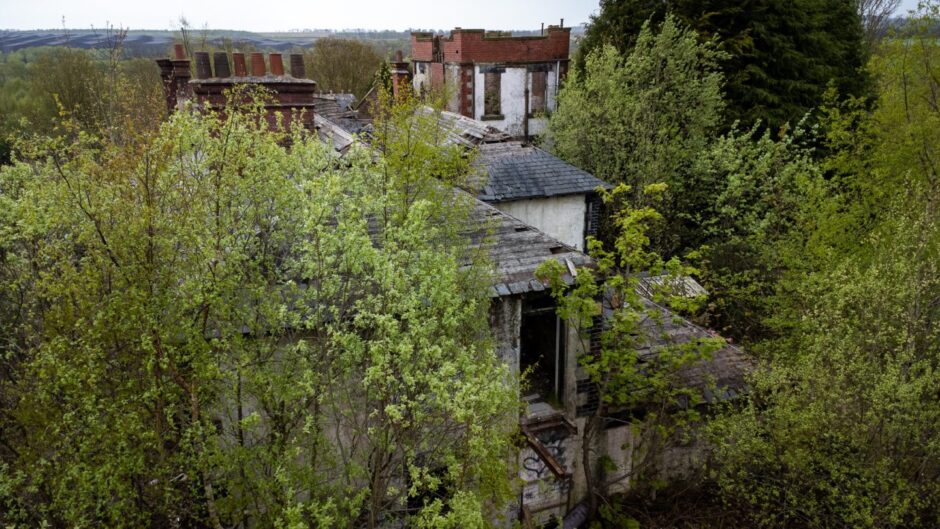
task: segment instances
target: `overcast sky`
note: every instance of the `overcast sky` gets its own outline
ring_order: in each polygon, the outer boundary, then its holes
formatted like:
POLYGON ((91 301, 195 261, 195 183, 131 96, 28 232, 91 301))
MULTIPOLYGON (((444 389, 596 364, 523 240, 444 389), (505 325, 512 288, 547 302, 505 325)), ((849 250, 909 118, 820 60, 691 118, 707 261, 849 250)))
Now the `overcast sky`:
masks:
POLYGON ((538 28, 542 22, 555 25, 563 17, 567 26, 589 21, 589 15, 598 10, 599 0, 289 0, 262 1, 246 0, 0 0, 0 28, 17 29, 61 28, 63 15, 68 28, 103 27, 107 23, 132 29, 175 29, 182 14, 194 28, 231 29, 258 31, 278 31, 309 28, 346 29, 350 28, 391 29, 424 28, 447 29, 455 27, 495 29, 513 29, 538 28))
MULTIPOLYGON (((108 24, 135 29, 176 29, 179 16, 185 16, 193 28, 232 29, 256 31, 278 31, 309 28, 349 29, 354 28, 403 30, 409 28, 450 29, 454 27, 497 29, 535 29, 542 23, 555 24, 563 17, 566 25, 576 25, 588 21, 590 15, 598 10, 599 0, 281 0, 274 1, 236 0, 0 0, 0 29, 53 29, 65 26, 72 28, 104 27, 108 24)), ((914 8, 918 0, 903 0, 902 9, 914 8)))

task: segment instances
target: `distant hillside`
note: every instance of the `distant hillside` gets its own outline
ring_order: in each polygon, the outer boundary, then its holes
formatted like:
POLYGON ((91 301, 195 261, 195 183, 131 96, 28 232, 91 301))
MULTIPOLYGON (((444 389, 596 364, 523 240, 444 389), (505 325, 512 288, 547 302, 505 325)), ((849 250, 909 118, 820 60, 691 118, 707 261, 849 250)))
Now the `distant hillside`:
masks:
MULTIPOLYGON (((214 45, 220 45, 227 40, 237 47, 241 46, 252 49, 287 51, 296 47, 309 47, 318 39, 326 37, 348 38, 372 42, 385 54, 400 48, 407 53, 410 45, 410 31, 334 30, 314 29, 285 32, 259 33, 230 30, 191 30, 191 37, 194 42, 206 41, 214 45)), ((25 48, 48 46, 66 46, 85 49, 110 47, 108 33, 103 30, 0 30, 0 52, 6 53, 25 48)), ((179 33, 172 31, 150 30, 133 30, 128 32, 124 45, 129 56, 152 57, 166 55, 179 33)), ((519 35, 538 34, 539 30, 522 30, 512 32, 519 35)), ((573 28, 573 35, 582 34, 581 28, 573 28)), ((421 31, 447 32, 444 30, 421 30, 421 31)))

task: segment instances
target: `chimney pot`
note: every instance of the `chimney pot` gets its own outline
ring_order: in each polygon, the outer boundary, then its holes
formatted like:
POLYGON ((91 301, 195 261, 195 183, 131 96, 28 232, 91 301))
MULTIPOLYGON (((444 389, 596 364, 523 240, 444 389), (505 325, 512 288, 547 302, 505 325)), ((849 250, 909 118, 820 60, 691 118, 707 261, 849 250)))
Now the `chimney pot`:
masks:
POLYGON ((175 58, 178 60, 185 60, 186 56, 184 45, 179 43, 174 45, 175 58))
POLYGON ((403 62, 403 54, 402 50, 397 50, 395 53, 395 62, 399 63, 403 62))
POLYGON ((290 54, 290 67, 292 76, 299 79, 306 78, 305 66, 302 54, 290 54))
POLYGON ((284 76, 284 70, 282 56, 280 53, 271 53, 269 55, 271 74, 275 76, 284 76))
POLYGON ((231 76, 231 72, 227 52, 215 52, 214 57, 215 77, 220 78, 227 78, 231 76))
POLYGON ((255 52, 256 53, 251 53, 251 75, 257 77, 261 77, 265 76, 266 72, 266 68, 263 54, 255 52))
POLYGON ((196 75, 197 79, 206 79, 211 77, 212 73, 209 52, 195 52, 194 57, 195 57, 196 75))
POLYGON ((244 53, 240 52, 234 52, 233 55, 234 71, 236 77, 247 77, 248 74, 247 70, 245 57, 244 53))

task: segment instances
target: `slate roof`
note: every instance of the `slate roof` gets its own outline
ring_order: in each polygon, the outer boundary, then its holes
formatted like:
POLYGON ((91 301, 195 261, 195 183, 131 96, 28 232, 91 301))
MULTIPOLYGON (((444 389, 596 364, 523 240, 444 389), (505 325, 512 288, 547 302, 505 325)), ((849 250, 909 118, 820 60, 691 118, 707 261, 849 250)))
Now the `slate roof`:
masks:
POLYGON ((314 123, 318 136, 323 143, 331 144, 338 153, 345 154, 349 147, 356 142, 355 136, 342 127, 318 113, 314 113, 314 123))
MULTIPOLYGON (((446 143, 461 145, 465 147, 471 147, 494 142, 503 142, 510 139, 509 135, 480 121, 455 113, 447 111, 441 111, 439 121, 442 127, 446 131, 448 136, 446 143)), ((424 111, 432 111, 431 107, 424 107, 424 111)))
POLYGON ((350 115, 355 115, 355 111, 352 107, 356 97, 352 94, 346 94, 342 93, 336 94, 321 94, 314 95, 316 112, 324 117, 333 120, 339 117, 346 117, 350 115))
POLYGON ((340 127, 350 134, 358 134, 362 132, 365 127, 369 125, 369 121, 360 119, 354 105, 356 97, 352 94, 341 93, 333 94, 321 94, 314 94, 315 116, 321 117, 340 127))
POLYGON ((495 203, 526 199, 590 193, 601 187, 610 188, 609 184, 545 151, 536 147, 523 145, 519 142, 501 142, 503 143, 481 144, 479 148, 481 155, 480 163, 485 172, 487 180, 481 187, 479 198, 487 202, 495 203))
MULTIPOLYGON (((489 293, 493 298, 546 290, 545 286, 535 276, 535 269, 547 259, 555 259, 571 270, 592 264, 590 257, 462 190, 455 189, 455 192, 473 202, 467 232, 471 239, 471 250, 482 250, 488 252, 494 265, 495 276, 489 293)), ((320 109, 322 101, 318 99, 315 120, 319 137, 324 141, 332 141, 335 148, 342 154, 358 141, 344 125, 324 116, 320 109)), ((450 131, 449 136, 454 142, 466 141, 475 144, 470 138, 482 139, 500 137, 485 127, 479 128, 476 121, 451 113, 444 113, 441 122, 450 131)), ((570 281, 573 275, 569 273, 565 279, 570 281)), ((333 119, 343 120, 342 116, 333 119)))
MULTIPOLYGON (((699 388, 707 402, 723 401, 734 397, 746 387, 746 375, 754 369, 754 363, 741 349, 726 341, 723 347, 713 353, 709 359, 691 364, 681 369, 678 373, 683 383, 690 387, 699 388)), ((661 321, 647 317, 640 324, 645 334, 655 340, 638 349, 638 355, 642 360, 652 361, 657 354, 658 349, 669 343, 676 344, 687 343, 699 338, 721 338, 714 332, 698 326, 686 319, 678 316, 668 309, 644 297, 642 301, 648 314, 660 313, 661 321)))
POLYGON ((638 283, 636 289, 637 293, 649 299, 654 299, 656 292, 667 292, 673 295, 692 298, 700 296, 707 296, 708 292, 693 278, 689 276, 675 277, 663 274, 655 275, 651 275, 647 273, 642 273, 638 279, 638 283))
MULTIPOLYGON (((474 204, 470 220, 474 227, 471 236, 475 247, 488 251, 495 266, 496 277, 491 289, 491 297, 501 297, 545 290, 546 288, 535 276, 535 269, 543 262, 549 259, 555 259, 572 271, 576 267, 590 266, 593 262, 587 255, 555 239, 533 227, 477 199, 473 199, 474 204)), ((570 281, 573 277, 569 272, 565 279, 570 281)))
MULTIPOLYGON (((746 388, 746 375, 754 369, 754 362, 741 349, 726 340, 724 346, 713 353, 709 359, 693 363, 681 369, 678 374, 685 385, 699 389, 707 402, 722 401, 734 397, 746 388)), ((704 338, 721 338, 718 334, 695 324, 683 317, 679 316, 669 309, 651 300, 647 294, 638 289, 646 316, 638 323, 643 335, 650 340, 636 349, 640 361, 654 362, 661 348, 670 344, 681 344, 704 338)), ((612 299, 607 295, 604 304, 604 317, 608 319, 613 317, 612 299)))

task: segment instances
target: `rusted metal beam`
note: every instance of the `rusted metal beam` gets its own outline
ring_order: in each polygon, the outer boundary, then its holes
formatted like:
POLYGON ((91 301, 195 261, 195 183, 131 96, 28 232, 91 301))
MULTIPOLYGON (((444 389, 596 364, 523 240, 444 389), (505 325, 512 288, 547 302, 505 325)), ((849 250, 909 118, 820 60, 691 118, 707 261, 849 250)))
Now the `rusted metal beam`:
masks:
POLYGON ((524 431, 528 443, 545 463, 556 477, 563 478, 569 477, 569 475, 564 468, 547 449, 533 434, 527 431, 524 431))

